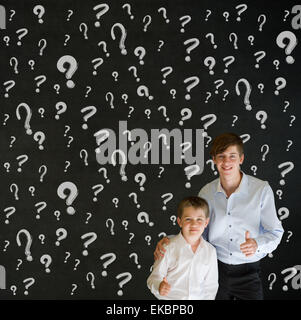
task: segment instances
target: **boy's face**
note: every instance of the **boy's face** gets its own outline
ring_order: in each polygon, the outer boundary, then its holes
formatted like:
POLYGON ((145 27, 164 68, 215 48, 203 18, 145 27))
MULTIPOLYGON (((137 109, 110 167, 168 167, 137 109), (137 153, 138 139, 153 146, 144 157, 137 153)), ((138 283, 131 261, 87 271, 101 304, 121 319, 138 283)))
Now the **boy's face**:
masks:
POLYGON ((226 177, 230 177, 237 174, 240 170, 240 166, 243 162, 244 158, 244 153, 240 156, 236 145, 232 145, 234 146, 230 146, 222 153, 217 154, 213 159, 214 162, 220 175, 221 176, 226 177))
POLYGON ((181 219, 178 216, 177 221, 182 230, 182 234, 186 240, 194 240, 199 239, 209 222, 209 218, 206 218, 205 214, 201 208, 195 209, 195 208, 191 206, 183 208, 183 213, 181 219))

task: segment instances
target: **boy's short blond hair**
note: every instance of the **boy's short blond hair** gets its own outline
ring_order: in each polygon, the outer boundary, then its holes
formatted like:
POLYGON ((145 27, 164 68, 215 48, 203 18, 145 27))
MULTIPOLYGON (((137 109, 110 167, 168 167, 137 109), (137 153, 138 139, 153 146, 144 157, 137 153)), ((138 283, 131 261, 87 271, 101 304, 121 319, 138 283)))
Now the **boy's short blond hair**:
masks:
POLYGON ((197 196, 190 196, 183 199, 182 199, 178 206, 177 211, 177 216, 181 219, 183 212, 184 208, 188 207, 192 207, 191 206, 196 209, 201 209, 204 211, 206 218, 209 218, 209 208, 208 204, 206 200, 197 196))

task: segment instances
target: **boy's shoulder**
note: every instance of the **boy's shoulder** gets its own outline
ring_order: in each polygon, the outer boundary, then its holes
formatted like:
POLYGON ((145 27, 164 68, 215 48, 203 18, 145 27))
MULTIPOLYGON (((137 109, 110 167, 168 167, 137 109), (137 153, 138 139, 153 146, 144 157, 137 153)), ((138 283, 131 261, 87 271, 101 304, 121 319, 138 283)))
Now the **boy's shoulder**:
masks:
POLYGON ((178 245, 181 238, 181 236, 179 232, 178 234, 177 234, 169 239, 169 242, 167 246, 176 246, 178 245))
POLYGON ((245 176, 247 183, 246 183, 249 193, 261 193, 271 188, 268 182, 269 181, 262 180, 256 177, 245 174, 245 176))
POLYGON ((215 253, 216 253, 216 249, 213 245, 203 238, 202 237, 203 246, 207 248, 208 250, 209 251, 215 253))
POLYGON ((249 185, 253 185, 265 187, 265 186, 269 185, 268 181, 263 180, 253 176, 245 174, 246 178, 247 176, 248 182, 249 185))
POLYGON ((210 194, 215 190, 216 190, 217 185, 219 181, 219 178, 217 178, 212 181, 208 183, 204 186, 201 189, 199 193, 199 196, 203 195, 210 194))
POLYGON ((181 248, 182 246, 186 244, 186 243, 182 235, 181 236, 181 232, 178 233, 178 234, 170 238, 169 239, 169 243, 167 245, 163 245, 165 246, 165 249, 172 250, 181 248))

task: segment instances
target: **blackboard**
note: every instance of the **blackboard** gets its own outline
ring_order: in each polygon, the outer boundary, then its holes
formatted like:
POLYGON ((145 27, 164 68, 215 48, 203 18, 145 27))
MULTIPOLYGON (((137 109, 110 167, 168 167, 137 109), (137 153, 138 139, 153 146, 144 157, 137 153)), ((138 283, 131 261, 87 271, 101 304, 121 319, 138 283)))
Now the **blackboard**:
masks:
MULTIPOLYGON (((265 299, 300 299, 300 253, 301 241, 298 191, 300 154, 298 122, 300 118, 300 51, 301 5, 287 1, 209 1, 175 0, 171 1, 143 0, 97 2, 88 0, 40 1, 12 0, 1 1, 0 60, 1 79, 0 106, 0 171, 1 179, 0 208, 0 263, 5 271, 6 289, 0 291, 2 299, 154 299, 145 284, 152 265, 155 245, 164 234, 175 234, 179 231, 175 221, 177 203, 185 196, 196 195, 205 184, 217 178, 209 153, 212 138, 223 132, 235 132, 243 138, 245 151, 244 172, 269 182, 274 192, 277 212, 285 231, 279 247, 261 263, 265 299), (198 160, 199 173, 189 177, 184 151, 181 163, 173 163, 173 144, 170 142, 171 161, 152 163, 150 144, 144 144, 137 157, 143 160, 135 164, 128 162, 122 167, 122 156, 117 152, 114 161, 101 164, 97 151, 107 138, 103 131, 99 141, 99 131, 109 129, 118 136, 119 125, 126 125, 130 133, 139 128, 150 138, 153 130, 190 130, 194 135, 197 129, 202 130, 200 145, 204 151, 198 160)), ((163 136, 160 146, 161 153, 166 152, 163 136)), ((125 144, 129 150, 132 142, 126 139, 125 144)))

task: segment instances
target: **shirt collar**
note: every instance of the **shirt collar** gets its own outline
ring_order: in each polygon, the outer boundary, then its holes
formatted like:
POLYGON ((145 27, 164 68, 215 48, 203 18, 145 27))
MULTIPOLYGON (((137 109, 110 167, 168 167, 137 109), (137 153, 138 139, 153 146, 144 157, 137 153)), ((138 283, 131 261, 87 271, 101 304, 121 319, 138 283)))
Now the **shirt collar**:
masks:
MULTIPOLYGON (((186 248, 191 248, 191 245, 186 241, 181 232, 181 230, 177 236, 177 241, 179 244, 179 246, 188 247, 186 248)), ((199 246, 202 247, 204 246, 203 239, 201 235, 200 239, 201 239, 199 246)))
MULTIPOLYGON (((238 187, 234 192, 235 193, 241 193, 248 194, 248 178, 246 174, 242 171, 240 171, 242 174, 242 178, 238 187)), ((222 187, 220 180, 220 179, 221 178, 217 179, 217 186, 215 194, 220 192, 226 194, 223 188, 222 187)))

